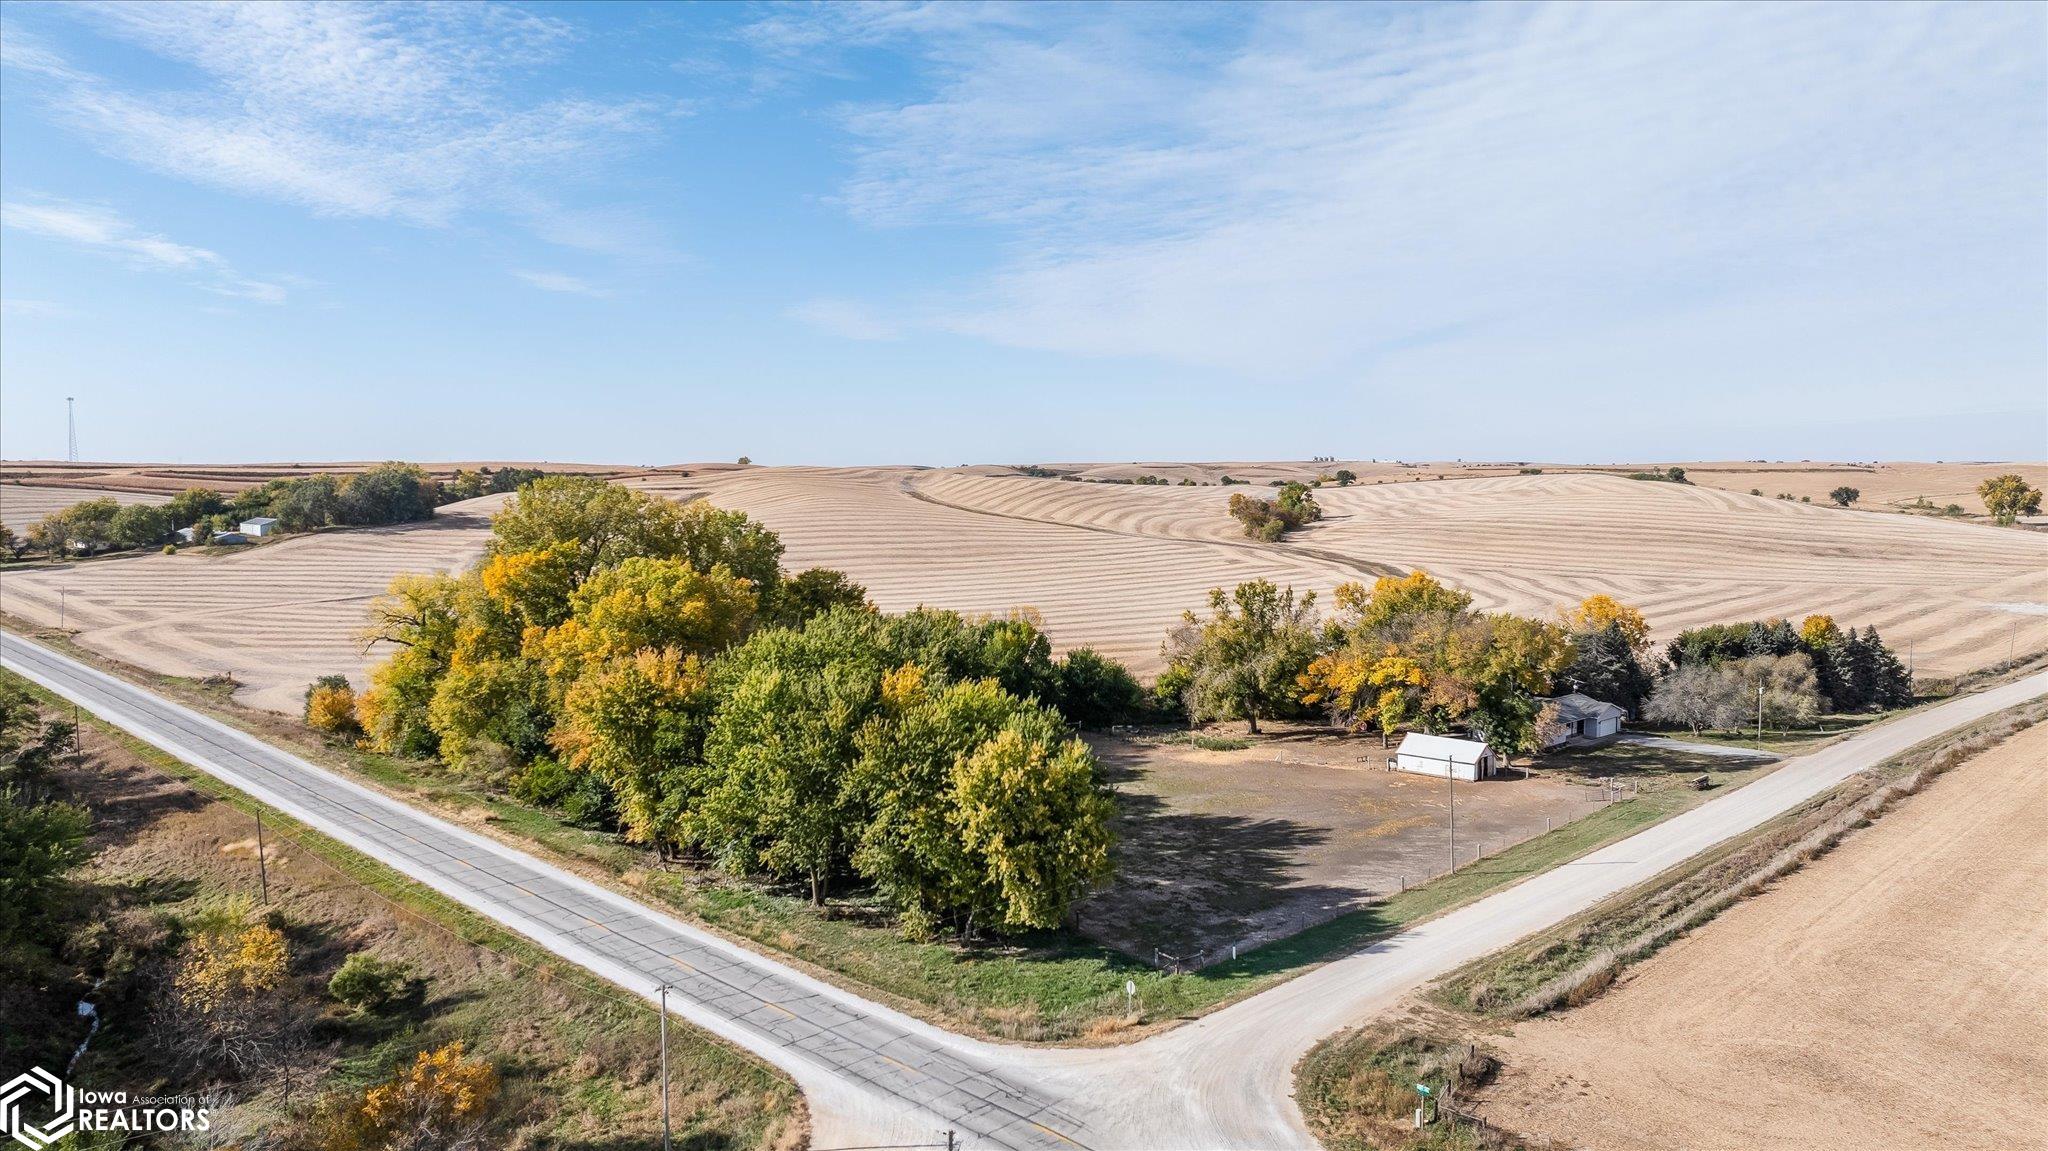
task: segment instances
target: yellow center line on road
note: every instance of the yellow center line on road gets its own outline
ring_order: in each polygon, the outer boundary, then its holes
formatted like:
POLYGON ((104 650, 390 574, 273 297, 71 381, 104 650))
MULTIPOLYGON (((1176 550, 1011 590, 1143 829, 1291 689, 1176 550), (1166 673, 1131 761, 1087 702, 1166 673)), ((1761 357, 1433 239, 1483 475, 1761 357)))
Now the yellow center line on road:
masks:
POLYGON ((763 1005, 779 1012, 792 1019, 797 1018, 796 1014, 778 1004, 763 1000, 763 1005))
POLYGON ((1078 1147, 1082 1146, 1078 1142, 1058 1131, 1037 1122, 1027 1120, 1033 1127, 1070 1145, 1078 1147))
POLYGON ((674 965, 683 970, 693 974, 698 973, 698 969, 687 963, 673 957, 665 957, 674 965))
POLYGON ((922 1072, 892 1057, 878 1052, 879 1058, 915 1076, 922 1076, 922 1072))

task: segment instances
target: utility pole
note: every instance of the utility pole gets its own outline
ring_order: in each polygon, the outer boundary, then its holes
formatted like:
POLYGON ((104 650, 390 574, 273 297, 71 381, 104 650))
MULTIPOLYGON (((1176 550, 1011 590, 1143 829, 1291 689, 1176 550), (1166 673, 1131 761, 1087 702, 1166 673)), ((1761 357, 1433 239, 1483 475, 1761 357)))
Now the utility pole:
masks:
POLYGON ((1763 732, 1764 716, 1764 683, 1760 679, 1758 687, 1758 702, 1756 747, 1760 751, 1763 732))
POLYGON ((946 1147, 947 1151, 956 1151, 956 1132, 952 1129, 946 1130, 946 1147))
POLYGON ((1449 787, 1449 810, 1450 872, 1455 874, 1457 859, 1457 852, 1455 840, 1455 763, 1446 756, 1446 776, 1449 787))
POLYGON ((68 594, 68 589, 60 588, 60 602, 59 631, 65 630, 66 613, 68 594))
POLYGON ((666 1004, 668 987, 665 983, 660 986, 660 1042, 661 1046, 660 1059, 662 1101, 663 1151, 672 1151, 671 1135, 668 1048, 668 1012, 666 1004))
POLYGON ((265 846, 265 840, 260 809, 255 814, 258 845, 258 851, 259 873, 262 891, 262 903, 268 904, 267 864, 265 846))
POLYGON ((78 450, 75 426, 74 397, 67 396, 67 461, 74 463, 78 461, 78 450))

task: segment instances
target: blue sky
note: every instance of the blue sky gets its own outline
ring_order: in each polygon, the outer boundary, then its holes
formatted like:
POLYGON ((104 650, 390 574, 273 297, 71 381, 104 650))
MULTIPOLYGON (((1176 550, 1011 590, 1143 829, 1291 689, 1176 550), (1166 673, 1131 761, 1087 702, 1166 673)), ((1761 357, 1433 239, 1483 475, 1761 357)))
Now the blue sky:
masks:
POLYGON ((656 463, 748 456, 776 464, 1194 458, 2030 458, 2048 457, 2048 15, 2043 5, 1563 6, 212 6, 7 3, 0 18, 0 455, 62 457, 64 395, 78 396, 82 454, 94 459, 245 460, 514 458, 656 463))

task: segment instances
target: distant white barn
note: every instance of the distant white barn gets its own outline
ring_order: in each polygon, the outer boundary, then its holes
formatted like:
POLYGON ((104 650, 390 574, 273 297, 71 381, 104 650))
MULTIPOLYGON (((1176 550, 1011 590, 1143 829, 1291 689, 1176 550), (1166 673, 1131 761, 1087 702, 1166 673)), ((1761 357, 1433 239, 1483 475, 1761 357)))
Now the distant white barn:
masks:
POLYGON ((240 523, 240 532, 246 536, 261 538, 276 534, 279 529, 279 521, 273 517, 262 516, 245 520, 240 523))
POLYGON ((1411 733, 1404 736, 1392 763, 1396 770, 1440 777, 1450 776, 1462 781, 1473 781, 1498 775, 1505 761, 1485 742, 1446 736, 1411 733))
POLYGON ((1578 693, 1573 694, 1538 701, 1556 705, 1561 726, 1545 747, 1556 747, 1572 739, 1602 739, 1619 733, 1627 713, 1621 707, 1578 693))

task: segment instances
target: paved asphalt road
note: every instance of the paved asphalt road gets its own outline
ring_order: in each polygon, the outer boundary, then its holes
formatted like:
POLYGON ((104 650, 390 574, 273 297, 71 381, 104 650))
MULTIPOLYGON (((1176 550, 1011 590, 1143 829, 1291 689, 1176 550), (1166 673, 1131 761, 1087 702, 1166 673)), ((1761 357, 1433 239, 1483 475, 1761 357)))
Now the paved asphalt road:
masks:
POLYGON ((813 1113, 814 1147, 929 1141, 945 1128, 957 1129, 965 1147, 1222 1148, 1313 1147, 1290 1095, 1292 1065, 1321 1037, 1365 1017, 1432 978, 1553 924, 1756 825, 1927 738, 2048 692, 2048 672, 1922 710, 1788 762, 1773 774, 1638 834, 1191 1023, 1139 1043, 1102 1049, 1025 1048, 961 1038, 841 990, 507 847, 404 805, 172 702, 17 637, 0 632, 0 664, 82 704, 109 722, 262 799, 628 989, 648 995, 666 981, 677 1013, 786 1069, 805 1091, 813 1113))

